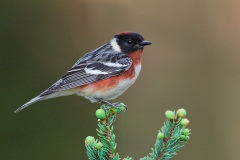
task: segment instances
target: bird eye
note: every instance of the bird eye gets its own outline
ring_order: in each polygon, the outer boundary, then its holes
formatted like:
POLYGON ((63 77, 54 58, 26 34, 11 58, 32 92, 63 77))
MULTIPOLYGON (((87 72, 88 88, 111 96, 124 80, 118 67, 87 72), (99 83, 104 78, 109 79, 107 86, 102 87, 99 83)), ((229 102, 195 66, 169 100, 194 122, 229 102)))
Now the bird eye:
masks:
POLYGON ((128 40, 127 42, 128 44, 132 44, 133 43, 132 40, 128 40))

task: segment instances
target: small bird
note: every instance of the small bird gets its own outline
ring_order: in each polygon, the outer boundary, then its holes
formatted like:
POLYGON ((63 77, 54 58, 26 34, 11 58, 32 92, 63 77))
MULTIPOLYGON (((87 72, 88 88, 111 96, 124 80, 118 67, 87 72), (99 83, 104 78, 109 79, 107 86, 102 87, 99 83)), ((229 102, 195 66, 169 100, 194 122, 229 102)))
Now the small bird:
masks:
POLYGON ((152 44, 151 42, 145 40, 140 34, 132 32, 123 32, 114 36, 111 41, 100 47, 86 54, 77 61, 66 74, 50 87, 39 95, 20 107, 14 111, 16 113, 36 102, 48 99, 75 94, 82 96, 88 99, 92 102, 100 102, 117 108, 116 104, 113 104, 107 101, 112 100, 119 96, 129 88, 136 80, 140 72, 141 68, 141 59, 144 46, 152 44))

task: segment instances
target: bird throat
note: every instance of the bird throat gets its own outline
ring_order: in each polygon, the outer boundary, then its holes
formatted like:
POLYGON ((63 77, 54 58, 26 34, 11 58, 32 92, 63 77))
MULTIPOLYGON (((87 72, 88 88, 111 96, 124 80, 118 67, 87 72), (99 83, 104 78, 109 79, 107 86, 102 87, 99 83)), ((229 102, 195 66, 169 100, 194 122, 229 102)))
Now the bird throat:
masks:
POLYGON ((135 51, 130 54, 128 54, 129 58, 130 56, 133 62, 133 65, 137 65, 142 63, 141 62, 142 54, 143 50, 137 50, 135 51))

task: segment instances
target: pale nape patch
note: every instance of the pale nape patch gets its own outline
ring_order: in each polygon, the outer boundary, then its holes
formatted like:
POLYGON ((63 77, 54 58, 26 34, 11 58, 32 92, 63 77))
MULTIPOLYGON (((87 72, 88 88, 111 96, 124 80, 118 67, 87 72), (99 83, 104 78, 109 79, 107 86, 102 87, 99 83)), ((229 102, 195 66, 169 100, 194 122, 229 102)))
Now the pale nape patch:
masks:
POLYGON ((116 38, 113 38, 110 42, 110 44, 115 51, 120 52, 121 52, 121 50, 118 44, 117 43, 116 38))

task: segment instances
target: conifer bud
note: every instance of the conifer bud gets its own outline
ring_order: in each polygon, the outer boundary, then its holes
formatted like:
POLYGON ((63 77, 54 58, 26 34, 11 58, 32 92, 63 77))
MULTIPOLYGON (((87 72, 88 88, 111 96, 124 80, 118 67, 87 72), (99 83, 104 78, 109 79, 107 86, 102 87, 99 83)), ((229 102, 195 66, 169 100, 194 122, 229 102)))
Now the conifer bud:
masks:
POLYGON ((182 108, 177 111, 177 116, 181 118, 184 118, 186 115, 187 114, 185 109, 182 108))
POLYGON ((181 120, 180 123, 182 126, 187 126, 189 124, 189 120, 186 118, 185 118, 181 120))
POLYGON ((94 137, 90 136, 88 136, 85 141, 85 143, 90 144, 94 142, 95 141, 94 137))
POLYGON ((101 149, 103 145, 101 142, 99 142, 95 144, 95 148, 97 149, 101 149))
POLYGON ((157 136, 158 139, 163 139, 164 138, 164 134, 161 132, 159 132, 157 136))
POLYGON ((188 140, 189 138, 189 136, 181 135, 180 138, 182 140, 188 140))
POLYGON ((106 114, 104 110, 102 109, 98 109, 95 114, 98 119, 105 119, 106 118, 106 114))
POLYGON ((190 134, 190 130, 186 128, 187 129, 183 129, 182 133, 186 136, 189 136, 190 134))
POLYGON ((166 118, 171 120, 174 119, 175 115, 175 113, 173 111, 167 110, 165 113, 166 118))

